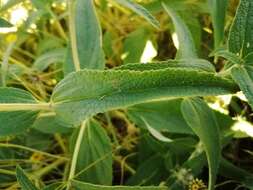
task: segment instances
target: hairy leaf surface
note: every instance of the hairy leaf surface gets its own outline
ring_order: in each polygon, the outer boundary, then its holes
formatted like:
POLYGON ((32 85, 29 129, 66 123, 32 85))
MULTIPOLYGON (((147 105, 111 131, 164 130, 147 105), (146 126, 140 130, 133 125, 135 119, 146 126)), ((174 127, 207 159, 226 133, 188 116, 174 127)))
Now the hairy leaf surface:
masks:
POLYGON ((249 53, 253 52, 253 1, 251 0, 241 0, 238 8, 229 34, 229 38, 228 42, 229 46, 229 51, 233 53, 241 55, 241 57, 245 57, 249 53))
POLYGON ((105 111, 126 107, 141 103, 164 100, 173 98, 182 97, 213 95, 216 95, 232 93, 237 90, 237 86, 230 80, 219 77, 215 73, 203 72, 192 70, 183 69, 167 68, 168 69, 141 71, 119 70, 108 70, 104 71, 94 70, 83 70, 69 75, 57 85, 53 93, 51 101, 53 107, 59 116, 68 123, 79 124, 86 118, 105 111))

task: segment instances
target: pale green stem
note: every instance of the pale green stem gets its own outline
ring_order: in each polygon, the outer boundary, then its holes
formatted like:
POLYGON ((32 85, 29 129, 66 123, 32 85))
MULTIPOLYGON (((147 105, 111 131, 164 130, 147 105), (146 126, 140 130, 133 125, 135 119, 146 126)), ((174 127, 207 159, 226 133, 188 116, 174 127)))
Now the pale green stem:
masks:
POLYGON ((50 157, 60 159, 67 161, 69 161, 69 159, 65 157, 59 156, 45 152, 31 148, 25 146, 14 144, 12 144, 0 143, 0 147, 13 148, 17 148, 32 152, 34 152, 50 157))
POLYGON ((51 104, 49 103, 39 103, 35 104, 37 103, 32 104, 26 103, 5 103, 7 104, 3 103, 4 104, 0 103, 0 111, 26 111, 24 110, 31 111, 39 111, 43 110, 48 111, 52 110, 51 104))
POLYGON ((74 1, 72 0, 68 0, 69 19, 69 24, 70 38, 72 53, 73 60, 76 72, 77 71, 81 70, 80 65, 78 53, 77 46, 76 32, 75 17, 75 10, 74 1))
POLYGON ((75 176, 76 167, 78 159, 78 155, 79 155, 80 148, 84 134, 86 126, 87 120, 86 120, 84 121, 83 121, 82 125, 81 125, 79 133, 76 141, 74 150, 71 163, 70 171, 68 181, 67 190, 70 190, 71 186, 71 181, 75 176))

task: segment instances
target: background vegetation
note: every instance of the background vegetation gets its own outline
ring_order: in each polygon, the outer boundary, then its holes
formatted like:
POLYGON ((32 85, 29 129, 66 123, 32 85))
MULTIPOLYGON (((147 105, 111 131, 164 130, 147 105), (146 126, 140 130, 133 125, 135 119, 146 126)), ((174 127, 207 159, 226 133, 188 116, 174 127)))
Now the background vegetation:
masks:
MULTIPOLYGON (((239 1, 235 0, 226 1, 188 0, 144 0, 133 1, 121 0, 79 0, 66 2, 65 0, 13 0, 5 1, 1 0, 0 38, 1 75, 0 103, 24 103, 31 104, 37 101, 44 102, 52 102, 52 94, 56 85, 67 76, 69 82, 62 90, 59 85, 53 95, 53 100, 58 103, 57 111, 64 116, 60 119, 49 110, 40 110, 6 112, 12 107, 0 107, 0 189, 58 189, 113 189, 112 185, 124 185, 127 190, 142 188, 137 186, 150 186, 142 189, 171 189, 178 190, 189 189, 193 190, 214 189, 220 190, 229 189, 253 189, 252 110, 242 92, 232 93, 239 90, 224 79, 225 93, 213 88, 208 97, 195 99, 191 102, 181 98, 148 103, 137 102, 126 108, 122 102, 109 111, 107 107, 97 110, 101 103, 95 103, 87 109, 96 111, 82 111, 83 104, 66 107, 60 105, 64 98, 65 93, 73 94, 67 90, 75 87, 77 92, 92 91, 86 97, 92 96, 93 89, 104 90, 105 75, 109 77, 107 86, 116 85, 118 77, 127 85, 139 80, 131 75, 125 77, 124 70, 136 70, 155 69, 154 65, 148 68, 128 63, 145 63, 154 62, 158 68, 180 63, 185 67, 195 67, 208 71, 215 69, 220 75, 232 79, 227 74, 231 65, 250 53, 242 51, 240 59, 233 54, 239 52, 233 44, 239 34, 229 33, 239 1), (67 73, 85 68, 92 69, 103 69, 101 62, 105 63, 105 69, 117 73, 118 65, 123 71, 116 76, 96 71, 83 72, 79 79, 76 75, 67 73), (86 127, 77 127, 84 118, 72 115, 79 115, 75 112, 95 116, 83 123, 86 127), (231 42, 230 53, 226 50, 228 46, 228 38, 231 42), (176 58, 180 61, 165 61, 176 58), (86 82, 86 76, 91 82, 86 82), (221 96, 213 95, 226 94, 221 96)), ((194 85, 196 81, 202 80, 201 72, 192 73, 200 78, 189 80, 187 72, 181 73, 176 70, 167 70, 164 75, 182 75, 194 85)), ((208 75, 210 79, 196 85, 203 86, 203 95, 208 95, 205 91, 210 87, 214 86, 212 76, 208 75)), ((246 26, 251 24, 253 8, 249 9, 248 17, 239 14, 238 20, 248 20, 246 26)), ((240 89, 253 88, 250 80, 247 87, 238 81, 240 89)), ((253 6, 251 1, 241 0, 242 5, 253 6)), ((252 30, 245 34, 252 40, 252 30)), ((169 84, 180 83, 182 77, 169 84)), ((239 81, 240 75, 234 74, 234 79, 239 81)), ((153 92, 163 93, 154 87, 153 92)), ((125 94, 134 100, 135 95, 125 94)), ((43 109, 49 104, 39 104, 43 109)), ((124 93, 124 85, 118 93, 124 93)), ((107 94, 98 98, 103 101, 107 94)), ((167 77, 157 80, 159 84, 167 77)))

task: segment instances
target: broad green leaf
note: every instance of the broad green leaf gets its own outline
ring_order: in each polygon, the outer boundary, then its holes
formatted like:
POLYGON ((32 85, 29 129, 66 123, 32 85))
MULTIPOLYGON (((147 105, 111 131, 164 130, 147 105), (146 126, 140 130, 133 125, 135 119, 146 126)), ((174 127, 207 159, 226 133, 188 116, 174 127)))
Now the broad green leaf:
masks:
POLYGON ((156 102, 136 105, 128 108, 128 112, 127 113, 130 119, 140 127, 144 127, 145 125, 141 118, 144 118, 150 125, 153 128, 159 131, 161 131, 173 133, 192 134, 193 133, 191 129, 184 120, 180 110, 181 100, 179 99, 174 99, 176 100, 164 101, 156 102))
POLYGON ((117 67, 114 69, 121 70, 134 70, 139 71, 152 70, 165 69, 169 67, 193 69, 203 71, 211 72, 215 72, 215 69, 213 65, 209 62, 203 59, 192 59, 188 58, 190 59, 185 59, 171 60, 156 62, 144 64, 136 63, 131 63, 123 65, 119 67, 117 67))
POLYGON ((0 18, 0 28, 3 27, 12 27, 12 24, 5 20, 6 19, 0 18))
POLYGON ((116 2, 128 8, 133 11, 137 14, 141 16, 145 19, 152 25, 156 28, 159 28, 160 26, 159 22, 157 21, 155 17, 150 14, 149 11, 148 11, 142 6, 136 3, 132 0, 116 0, 116 2))
MULTIPOLYGON (((21 133, 30 127, 31 127, 37 116, 38 112, 34 111, 16 111, 10 112, 4 111, 0 111, 0 124, 1 122, 0 131, 0 136, 4 136, 21 133)), ((12 103, 37 103, 37 102, 33 96, 26 91, 20 89, 12 88, 0 88, 0 107, 2 105, 1 104, 12 103)))
POLYGON ((234 164, 223 158, 221 160, 219 171, 220 175, 221 175, 225 177, 230 178, 239 182, 246 186, 246 187, 251 188, 253 187, 253 173, 251 173, 234 165, 234 164))
POLYGON ((22 190, 38 190, 35 186, 29 179, 25 173, 20 166, 17 166, 16 170, 17 178, 18 181, 20 185, 22 190))
MULTIPOLYGON (((81 69, 85 68, 92 69, 103 69, 105 65, 104 54, 102 48, 102 37, 100 25, 97 17, 93 3, 93 0, 76 0, 73 4, 72 11, 73 17, 73 21, 69 21, 71 22, 70 28, 71 26, 74 33, 73 32, 71 39, 72 47, 73 51, 77 51, 78 65, 75 65, 75 69, 81 69)), ((71 64, 68 61, 67 64, 71 64)), ((71 55, 74 56, 76 55, 71 55)))
POLYGON ((94 185, 94 184, 79 182, 81 181, 72 180, 71 182, 73 187, 77 190, 102 190, 100 189, 107 190, 168 190, 167 187, 158 187, 152 186, 148 187, 134 186, 110 186, 94 185))
POLYGON ((243 65, 238 65, 240 66, 233 67, 231 71, 232 76, 235 81, 239 86, 240 88, 247 98, 250 105, 253 109, 253 76, 251 76, 247 70, 247 68, 242 66, 243 65))
POLYGON ((214 46, 216 50, 221 44, 222 44, 224 36, 224 30, 225 22, 226 10, 228 2, 228 0, 208 0, 209 5, 212 18, 212 20, 214 31, 214 46))
POLYGON ((228 42, 230 52, 240 55, 241 57, 245 57, 249 53, 253 52, 253 1, 251 0, 241 0, 238 8, 232 25, 230 30, 228 42))
POLYGON ((124 58, 124 63, 128 63, 139 62, 141 61, 141 57, 145 47, 147 41, 149 36, 149 32, 147 29, 143 28, 140 28, 135 31, 129 34, 126 38, 123 45, 123 53, 125 57, 124 58))
POLYGON ((177 57, 180 58, 195 58, 197 57, 197 53, 193 38, 191 33, 187 26, 182 19, 177 13, 177 12, 170 8, 168 4, 162 3, 162 5, 167 13, 168 13, 172 20, 174 25, 176 34, 177 36, 179 48, 177 53, 177 57))
POLYGON ((70 74, 58 84, 54 91, 51 99, 52 107, 56 112, 65 122, 79 125, 84 119, 99 113, 115 109, 127 107, 146 102, 158 101, 181 97, 220 95, 225 94, 232 93, 237 90, 237 86, 230 80, 218 76, 214 73, 183 69, 167 68, 168 69, 140 71, 120 70, 107 70, 103 71, 93 70, 84 70, 70 74))
POLYGON ((35 121, 32 127, 35 129, 44 133, 52 134, 59 133, 68 133, 72 132, 72 129, 69 127, 73 127, 71 124, 67 124, 59 120, 58 119, 55 115, 51 115, 47 113, 43 114, 40 114, 35 121))
POLYGON ((76 167, 76 175, 75 179, 86 182, 91 183, 105 185, 111 185, 112 181, 112 150, 110 140, 107 135, 104 129, 98 123, 94 122, 87 122, 87 124, 83 136, 81 144, 76 167))
POLYGON ((43 71, 50 65, 54 63, 63 63, 65 58, 66 50, 62 48, 63 49, 59 49, 51 50, 43 54, 37 58, 33 64, 32 68, 37 70, 39 71, 43 71))
POLYGON ((219 133, 219 128, 214 114, 205 102, 199 98, 195 98, 193 99, 185 99, 182 103, 182 113, 186 121, 199 138, 203 144, 207 157, 209 168, 209 185, 208 189, 213 190, 215 183, 220 159, 221 149, 221 145, 219 133))

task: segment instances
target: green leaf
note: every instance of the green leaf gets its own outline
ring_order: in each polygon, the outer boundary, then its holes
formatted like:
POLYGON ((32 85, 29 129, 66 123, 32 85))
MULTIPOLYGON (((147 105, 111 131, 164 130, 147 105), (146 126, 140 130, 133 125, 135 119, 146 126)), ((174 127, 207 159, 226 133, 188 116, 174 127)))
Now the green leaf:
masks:
POLYGON ((165 69, 169 67, 172 68, 172 67, 179 68, 195 69, 196 70, 211 72, 215 72, 215 69, 213 65, 209 62, 203 59, 191 59, 189 58, 187 59, 170 60, 164 61, 156 62, 144 64, 136 63, 131 63, 123 65, 119 67, 114 68, 114 69, 121 70, 132 70, 139 71, 152 70, 165 69))
POLYGON ((35 186, 29 179, 25 173, 20 166, 17 166, 16 170, 17 178, 18 181, 20 185, 22 190, 38 190, 35 186))
POLYGON ((186 121, 199 138, 203 144, 207 157, 209 168, 209 185, 208 189, 213 190, 215 183, 220 159, 221 149, 221 145, 219 133, 219 128, 214 114, 205 102, 199 98, 195 98, 193 99, 185 99, 182 103, 182 113, 186 121))
POLYGON ((234 64, 239 64, 243 63, 243 60, 238 56, 237 55, 226 50, 218 50, 212 53, 216 56, 218 56, 224 58, 230 62, 234 64))
POLYGON ((59 120, 58 119, 55 115, 50 115, 47 113, 43 114, 40 114, 35 121, 32 127, 35 129, 44 133, 50 134, 61 133, 68 133, 72 132, 72 129, 69 127, 73 127, 71 124, 67 124, 59 120))
MULTIPOLYGON (((16 134, 23 132, 31 126, 35 120, 37 116, 38 112, 36 111, 16 111, 10 112, 4 111, 0 111, 0 123, 5 124, 0 126, 0 136, 5 136, 9 135, 16 134)), ((20 89, 10 88, 0 88, 0 106, 1 104, 10 103, 37 103, 37 102, 33 96, 26 91, 20 89)))
POLYGON ((187 26, 182 19, 178 14, 176 14, 178 13, 168 6, 168 4, 162 3, 162 5, 166 12, 168 13, 172 20, 175 28, 175 32, 176 32, 179 44, 179 48, 177 53, 177 57, 180 58, 195 58, 197 57, 197 53, 193 38, 191 33, 187 26))
POLYGON ((239 86, 242 91, 245 95, 248 100, 249 103, 252 108, 253 108, 253 79, 251 75, 249 73, 246 67, 243 67, 242 65, 238 65, 240 66, 233 67, 231 71, 232 76, 233 78, 239 86))
POLYGON ((144 128, 145 124, 141 118, 144 118, 150 125, 153 128, 159 131, 169 132, 172 133, 193 134, 192 130, 191 129, 187 124, 183 118, 182 114, 181 113, 180 106, 182 101, 180 99, 176 99, 174 100, 164 101, 142 104, 140 104, 135 106, 129 107, 127 113, 130 119, 139 126, 144 128))
POLYGON ((162 142, 164 142, 168 143, 173 141, 173 140, 168 138, 155 129, 151 127, 149 123, 143 118, 142 119, 144 122, 148 130, 153 137, 162 142))
POLYGON ((229 51, 236 54, 241 55, 239 56, 244 57, 249 53, 253 52, 253 1, 251 0, 241 0, 238 8, 232 25, 230 30, 228 42, 229 46, 229 51))
MULTIPOLYGON (((72 50, 77 51, 78 61, 79 65, 75 65, 76 69, 81 69, 85 68, 92 69, 103 69, 105 65, 104 54, 102 48, 102 37, 100 25, 97 17, 93 3, 93 0, 77 0, 73 4, 73 22, 70 23, 73 24, 69 27, 72 27, 74 33, 71 39, 72 43, 72 50)), ((70 65, 70 62, 65 63, 70 65)))
POLYGON ((152 25, 156 28, 159 28, 160 26, 159 22, 156 19, 156 18, 151 15, 148 10, 147 10, 142 6, 138 4, 131 0, 116 0, 116 2, 128 8, 133 11, 137 14, 141 16, 145 19, 152 25))
POLYGON ((2 18, 0 18, 0 28, 5 27, 12 27, 13 25, 4 19, 2 18))
POLYGON ((137 185, 141 184, 146 186, 147 185, 159 184, 160 181, 163 176, 167 171, 165 170, 165 166, 163 160, 164 158, 159 154, 153 154, 144 160, 140 162, 136 172, 131 178, 129 178, 126 184, 129 185, 137 185))
POLYGON ((107 70, 103 71, 95 70, 84 70, 70 74, 58 84, 54 91, 51 99, 52 107, 56 112, 65 122, 79 125, 84 119, 99 113, 115 109, 127 107, 142 103, 148 102, 165 100, 180 97, 215 95, 219 95, 223 94, 232 93, 237 90, 237 86, 230 80, 218 76, 214 73, 196 71, 194 70, 167 68, 168 69, 141 71, 119 70, 107 70))
POLYGON ((234 164, 223 158, 221 160, 219 171, 220 175, 224 176, 225 177, 230 178, 239 182, 246 186, 246 187, 251 188, 253 187, 253 174, 249 172, 234 165, 234 164))
POLYGON ((94 122, 88 122, 84 132, 77 161, 76 170, 76 175, 75 179, 76 179, 90 183, 105 185, 111 185, 112 181, 112 150, 110 140, 107 135, 104 129, 98 123, 94 122))
POLYGON ((214 46, 216 50, 222 43, 224 38, 224 30, 225 22, 226 10, 228 2, 228 0, 208 0, 208 1, 210 8, 212 19, 214 31, 214 46))
POLYGON ((148 187, 132 186, 131 187, 125 186, 108 186, 96 185, 87 183, 79 182, 81 181, 72 180, 71 183, 73 188, 75 188, 77 190, 102 190, 100 189, 109 190, 168 190, 167 187, 158 187, 152 186, 148 187))
POLYGON ((43 54, 37 58, 33 64, 32 68, 37 70, 40 71, 44 71, 49 66, 54 63, 63 63, 65 58, 66 50, 63 48, 59 49, 51 50, 43 54))
POLYGON ((122 53, 126 56, 124 59, 124 63, 128 63, 139 62, 141 61, 141 57, 143 53, 145 46, 149 36, 149 32, 147 29, 143 28, 140 28, 135 31, 129 34, 126 38, 123 45, 123 49, 124 53, 122 53))

